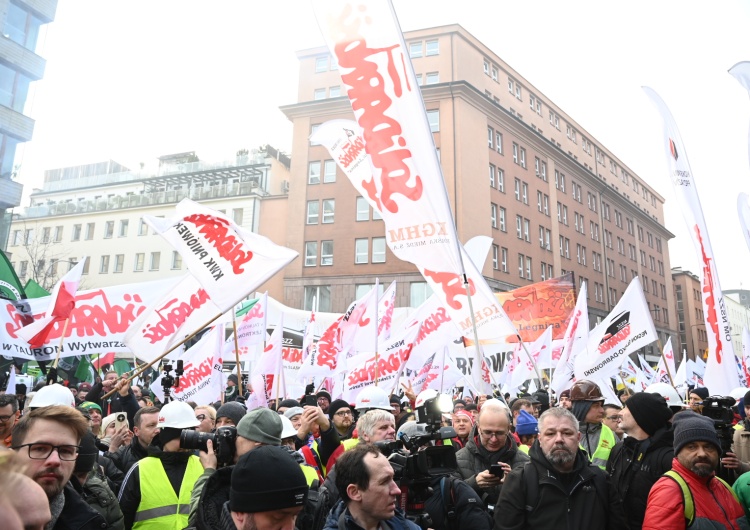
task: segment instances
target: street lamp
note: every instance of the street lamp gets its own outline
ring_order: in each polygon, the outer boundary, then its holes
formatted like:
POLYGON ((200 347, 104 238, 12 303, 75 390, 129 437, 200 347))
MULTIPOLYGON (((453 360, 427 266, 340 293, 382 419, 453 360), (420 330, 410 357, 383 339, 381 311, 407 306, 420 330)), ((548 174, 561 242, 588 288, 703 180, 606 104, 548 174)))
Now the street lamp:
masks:
POLYGON ((693 353, 693 357, 695 360, 697 352, 695 347, 695 343, 694 336, 692 332, 692 328, 698 326, 704 326, 705 328, 705 323, 697 323, 690 325, 691 330, 690 334, 691 338, 693 353))

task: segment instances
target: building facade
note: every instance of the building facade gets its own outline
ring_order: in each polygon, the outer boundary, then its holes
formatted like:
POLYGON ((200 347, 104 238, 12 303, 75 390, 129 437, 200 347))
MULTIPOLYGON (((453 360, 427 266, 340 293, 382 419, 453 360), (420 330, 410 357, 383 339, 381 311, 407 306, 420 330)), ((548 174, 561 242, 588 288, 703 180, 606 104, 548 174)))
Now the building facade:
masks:
POLYGON ((744 329, 750 330, 750 309, 744 303, 744 297, 740 298, 743 291, 731 293, 727 291, 723 291, 724 298, 729 319, 731 339, 735 355, 741 360, 743 354, 742 339, 742 334, 744 329))
POLYGON ((2 35, 0 35, 0 249, 6 248, 10 221, 9 210, 21 204, 23 185, 16 181, 14 161, 18 144, 31 140, 35 121, 24 114, 30 83, 39 80, 43 77, 46 61, 36 53, 40 30, 43 25, 51 22, 54 18, 58 0, 0 0, 0 20, 2 24, 2 35))
MULTIPOLYGON (((587 284, 592 324, 609 312, 635 276, 639 276, 662 342, 676 331, 677 324, 667 242, 673 235, 664 227, 663 198, 573 119, 486 46, 457 24, 405 33, 405 40, 421 90, 461 241, 481 234, 493 238, 492 252, 482 270, 493 290, 507 290, 572 271, 579 285, 587 284)), ((286 301, 292 306, 310 308, 315 296, 321 310, 343 311, 351 300, 378 277, 386 285, 391 279, 399 279, 398 304, 416 306, 430 293, 414 265, 397 260, 386 246, 383 224, 347 180, 323 147, 310 143, 309 136, 323 121, 354 118, 334 59, 324 47, 300 51, 298 102, 281 108, 293 124, 288 243, 305 257, 289 266, 284 280, 286 301)))
POLYGON ((671 270, 674 287, 674 295, 678 328, 678 341, 673 341, 673 347, 678 361, 685 352, 690 360, 698 357, 705 358, 708 350, 708 344, 704 313, 702 305, 700 279, 693 273, 677 268, 671 270))
MULTIPOLYGON (((47 288, 85 256, 89 258, 84 270, 83 289, 159 279, 186 273, 180 255, 161 237, 145 224, 141 216, 171 217, 178 202, 187 197, 228 215, 239 225, 250 231, 260 232, 276 241, 283 240, 286 227, 285 205, 289 179, 289 157, 266 145, 265 150, 251 153, 239 152, 235 159, 218 163, 201 162, 193 152, 161 157, 157 168, 132 171, 112 161, 46 171, 43 189, 31 194, 31 205, 13 219, 8 247, 14 267, 22 282, 32 278, 47 288)), ((270 280, 266 286, 274 297, 283 297, 281 277, 270 280)))

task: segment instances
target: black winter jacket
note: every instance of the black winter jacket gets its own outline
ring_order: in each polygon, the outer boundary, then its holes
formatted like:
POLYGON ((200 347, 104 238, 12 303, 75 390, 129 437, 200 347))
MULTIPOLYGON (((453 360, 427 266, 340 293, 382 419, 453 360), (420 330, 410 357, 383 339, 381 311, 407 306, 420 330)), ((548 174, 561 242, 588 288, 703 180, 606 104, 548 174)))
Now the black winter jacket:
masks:
POLYGON ((579 448, 572 473, 562 474, 555 470, 544 455, 537 440, 531 448, 529 454, 531 461, 519 469, 515 469, 507 476, 494 512, 495 530, 577 530, 586 529, 609 530, 626 530, 627 526, 621 500, 604 471, 589 462, 585 452, 579 448))
POLYGON ((652 486, 664 473, 672 468, 672 460, 674 456, 673 445, 673 431, 669 428, 661 428, 651 437, 640 442, 630 437, 626 438, 612 450, 607 466, 607 471, 610 475, 613 485, 624 502, 624 507, 628 522, 628 527, 632 530, 640 530, 644 520, 648 496, 652 486))
POLYGON ((103 516, 93 508, 87 504, 85 500, 78 494, 70 482, 63 489, 65 500, 64 507, 52 530, 101 530, 108 529, 109 527, 103 516))
MULTIPOLYGON (((133 436, 130 444, 119 448, 116 453, 104 453, 104 456, 110 459, 119 470, 126 474, 134 464, 149 455, 147 449, 142 447, 137 437, 133 436)), ((123 478, 120 478, 120 483, 122 483, 123 478)))
POLYGON ((101 399, 102 395, 108 393, 104 389, 101 383, 95 383, 87 395, 87 401, 93 402, 101 406, 103 418, 113 413, 120 412, 125 412, 128 418, 129 428, 132 429, 134 424, 134 416, 140 407, 131 389, 125 397, 116 392, 106 400, 101 399))
POLYGON ((431 483, 433 494, 426 500, 425 509, 430 516, 433 522, 430 527, 435 530, 458 530, 462 529, 481 530, 493 530, 493 520, 486 509, 480 496, 467 484, 461 479, 449 477, 435 477, 431 483), (448 504, 453 504, 455 519, 451 520, 447 516, 448 504))
MULTIPOLYGON (((343 501, 339 501, 339 503, 333 508, 329 514, 325 524, 324 530, 363 530, 354 520, 347 509, 343 501)), ((396 510, 395 514, 392 518, 380 522, 380 528, 387 530, 420 530, 420 527, 405 517, 403 512, 396 510)))
POLYGON ((476 480, 476 474, 488 470, 492 464, 502 462, 510 465, 513 470, 521 467, 530 460, 527 455, 520 451, 512 435, 508 434, 506 444, 500 451, 490 453, 481 444, 478 437, 477 430, 475 425, 464 447, 456 453, 458 468, 457 477, 462 478, 478 493, 486 505, 492 505, 499 497, 501 486, 497 486, 485 489, 478 486, 476 480))

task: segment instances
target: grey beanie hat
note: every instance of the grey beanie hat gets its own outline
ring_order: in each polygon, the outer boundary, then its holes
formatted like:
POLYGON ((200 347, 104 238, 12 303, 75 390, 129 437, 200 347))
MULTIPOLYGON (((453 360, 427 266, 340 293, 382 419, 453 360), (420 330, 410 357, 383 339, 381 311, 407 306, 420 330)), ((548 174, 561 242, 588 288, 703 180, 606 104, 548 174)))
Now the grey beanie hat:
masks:
POLYGON ((234 425, 238 425, 240 421, 248 410, 241 403, 232 401, 233 402, 228 402, 218 408, 216 415, 216 420, 225 417, 231 419, 234 423, 234 425))
POLYGON ((685 411, 677 414, 673 417, 673 444, 675 457, 679 453, 682 448, 689 443, 696 441, 704 441, 712 444, 716 446, 717 450, 721 453, 721 445, 712 419, 701 415, 691 411, 685 411))
POLYGON ((292 407, 288 409, 283 413, 285 417, 291 420, 291 418, 298 415, 303 413, 304 409, 301 407, 292 407))
POLYGON ((267 408, 260 407, 248 412, 237 425, 237 435, 246 439, 257 442, 277 446, 281 444, 281 434, 283 430, 283 424, 278 413, 274 412, 267 408))

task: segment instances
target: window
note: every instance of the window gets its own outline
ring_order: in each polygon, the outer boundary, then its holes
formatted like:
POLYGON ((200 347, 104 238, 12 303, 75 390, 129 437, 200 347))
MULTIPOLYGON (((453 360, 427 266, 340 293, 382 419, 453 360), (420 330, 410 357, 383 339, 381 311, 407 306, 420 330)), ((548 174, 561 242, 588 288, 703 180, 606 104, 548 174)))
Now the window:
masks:
POLYGON ((514 189, 515 199, 520 202, 521 200, 521 183, 520 179, 516 178, 514 180, 514 189))
POLYGON ((340 86, 334 86, 329 88, 329 97, 332 98, 340 97, 341 93, 341 89, 340 86))
POLYGON ((499 207, 498 215, 498 219, 499 229, 504 232, 506 232, 506 209, 503 207, 499 207))
POLYGON ((560 255, 568 259, 569 259, 569 247, 570 243, 568 238, 564 238, 563 236, 559 236, 560 251, 560 255))
POLYGON ((512 147, 513 162, 516 164, 519 164, 519 147, 517 143, 513 142, 512 147))
POLYGON ((440 128, 439 127, 439 110, 428 110, 426 112, 431 132, 439 132, 440 128))
POLYGON ((522 147, 520 149, 520 164, 524 169, 527 167, 526 162, 526 149, 522 147))
POLYGON ((323 209, 322 224, 329 224, 334 222, 335 206, 335 199, 323 199, 323 209))
POLYGON ((656 240, 656 246, 657 252, 662 253, 662 243, 661 239, 657 237, 656 240))
POLYGON ((422 40, 418 42, 413 42, 409 44, 409 52, 410 58, 421 58, 423 55, 423 45, 422 40))
POLYGON ((410 282, 410 299, 409 303, 410 307, 417 307, 423 303, 432 295, 433 291, 426 282, 410 282))
POLYGON ((625 243, 623 239, 619 237, 617 237, 617 241, 618 253, 622 255, 625 255, 625 243))
POLYGON ((501 168, 497 168, 497 188, 500 192, 505 193, 504 184, 504 172, 501 168))
POLYGON ((50 235, 51 231, 50 227, 44 227, 43 229, 42 238, 42 242, 45 243, 49 243, 50 241, 50 235))
POLYGON ((333 265, 333 240, 325 240, 321 242, 321 260, 320 262, 321 266, 329 266, 333 265))
POLYGON ((530 242, 530 220, 528 219, 524 219, 524 239, 526 242, 530 242))
POLYGON ((615 222, 617 227, 621 228, 623 227, 622 222, 622 215, 619 211, 615 210, 615 222))
POLYGON ((502 246, 501 251, 501 261, 500 266, 502 271, 506 273, 508 272, 508 249, 502 246))
POLYGON ((182 267, 182 257, 180 253, 176 251, 172 251, 172 255, 171 270, 180 270, 182 267))
POLYGON ((585 247, 580 245, 581 244, 577 244, 577 262, 582 265, 586 266, 586 249, 585 247))
POLYGON ((315 309, 316 311, 327 312, 331 312, 331 299, 330 286, 305 286, 304 291, 304 309, 308 311, 315 309))
POLYGON ((610 211, 609 204, 605 202, 602 202, 603 210, 603 216, 605 220, 610 221, 610 211))
POLYGON ((308 177, 308 184, 320 184, 321 168, 321 164, 319 161, 309 162, 308 177))
POLYGON ((566 205, 562 205, 562 223, 566 226, 568 226, 568 210, 566 205))
POLYGON ((573 199, 580 203, 582 203, 582 187, 574 182, 572 182, 573 195, 573 199))
POLYGON ((576 131, 569 125, 568 124, 566 133, 568 138, 574 143, 577 143, 576 138, 576 131))
POLYGON ((369 221, 369 205, 364 197, 360 196, 356 198, 356 221, 369 221))
POLYGON ((319 216, 319 201, 315 200, 316 201, 307 201, 307 224, 309 225, 314 224, 318 224, 319 216))
MULTIPOLYGON (((20 245, 22 240, 21 235, 21 230, 14 230, 13 233, 11 241, 12 241, 11 246, 15 246, 20 245)), ((79 228, 80 230, 80 224, 79 226, 78 224, 79 228)))
POLYGON ((551 230, 545 228, 544 226, 540 225, 539 228, 539 237, 540 247, 547 250, 550 250, 551 230))
POLYGON ((492 247, 492 261, 493 269, 495 270, 499 270, 499 246, 493 244, 492 247))
POLYGON ((491 224, 492 228, 497 229, 498 227, 498 213, 497 209, 498 209, 497 205, 493 203, 491 203, 491 224))
POLYGON ((319 88, 314 90, 314 100, 321 100, 326 99, 326 89, 324 88, 319 88))
POLYGON ((20 261, 20 265, 18 275, 21 280, 25 279, 28 273, 28 261, 20 261))
POLYGON ((137 253, 135 254, 134 265, 134 272, 142 272, 144 269, 145 253, 137 253))
POLYGON ((85 240, 92 240, 94 236, 95 223, 87 223, 86 228, 85 236, 85 240))
POLYGON ((332 160, 326 160, 324 163, 324 174, 323 183, 331 183, 336 182, 336 163, 332 160))
POLYGON ((159 270, 160 264, 160 252, 152 252, 150 256, 150 269, 148 270, 155 271, 159 270))
POLYGON ((565 193, 565 175, 557 170, 555 170, 555 187, 562 192, 565 193))
POLYGON ((496 131, 495 140, 495 144, 497 153, 502 154, 504 153, 503 146, 503 137, 502 133, 496 131))
POLYGON ((439 83, 439 73, 437 72, 428 72, 425 77, 427 86, 428 85, 435 84, 439 83))
POLYGON ((517 238, 519 239, 523 239, 523 217, 517 214, 516 218, 516 222, 517 238))
POLYGON ((595 241, 599 241, 599 227, 598 223, 595 223, 591 220, 590 225, 591 239, 595 241))
POLYGON ((437 39, 431 40, 426 41, 426 56, 433 56, 439 54, 439 43, 437 39))
POLYGON ((108 255, 103 255, 100 259, 100 268, 99 273, 102 274, 107 274, 109 271, 110 256, 108 255))
POLYGON ((489 176, 490 186, 494 188, 496 184, 495 185, 495 181, 496 169, 494 165, 490 164, 489 167, 489 176))
POLYGON ((640 253, 640 259, 641 265, 645 267, 646 265, 646 255, 645 251, 641 250, 640 253))
POLYGON ((490 66, 489 62, 485 59, 483 62, 483 70, 486 75, 490 75, 490 66))
POLYGON ((488 146, 490 149, 494 148, 494 129, 490 127, 488 127, 488 146))
POLYGON ((369 259, 369 240, 366 238, 362 239, 355 239, 355 264, 364 264, 368 263, 369 259))
POLYGON ((124 254, 117 254, 115 256, 114 273, 121 273, 123 272, 124 264, 124 254))
POLYGON ((416 74, 417 85, 420 86, 422 86, 423 82, 422 77, 423 77, 421 73, 420 74, 416 74))
POLYGON ((315 61, 315 72, 317 73, 324 72, 328 70, 328 56, 323 56, 325 57, 317 57, 315 61))
POLYGON ((625 283, 627 283, 627 267, 623 265, 619 265, 620 273, 620 280, 625 283))
POLYGON ((373 237, 372 240, 372 263, 385 263, 386 259, 386 241, 385 237, 373 237))
POLYGON ((34 229, 28 229, 24 230, 24 244, 27 245, 31 245, 33 241, 34 237, 34 229))
POLYGON ((113 237, 114 227, 114 221, 107 221, 105 224, 104 238, 106 239, 111 238, 113 237))
POLYGON ((601 272, 601 254, 600 254, 596 252, 592 252, 592 266, 595 271, 601 272))
POLYGON ((318 246, 317 240, 312 242, 305 242, 305 257, 304 266, 309 267, 316 266, 317 262, 318 246))
POLYGON ((633 244, 628 244, 628 246, 629 256, 632 261, 636 261, 637 260, 636 255, 636 248, 633 244))
POLYGON ((139 223, 138 236, 144 236, 148 234, 148 226, 145 221, 142 218, 139 223))
POLYGON ((525 268, 525 257, 523 254, 519 254, 518 257, 518 265, 519 277, 524 278, 525 268))

